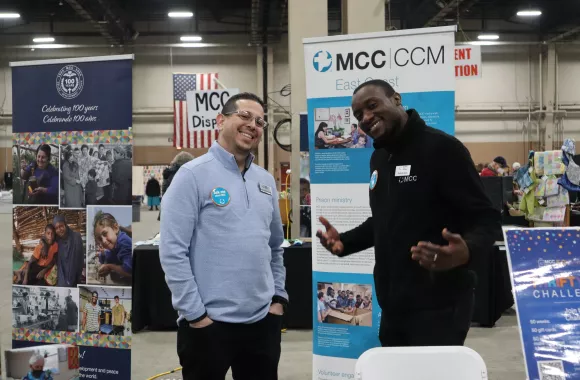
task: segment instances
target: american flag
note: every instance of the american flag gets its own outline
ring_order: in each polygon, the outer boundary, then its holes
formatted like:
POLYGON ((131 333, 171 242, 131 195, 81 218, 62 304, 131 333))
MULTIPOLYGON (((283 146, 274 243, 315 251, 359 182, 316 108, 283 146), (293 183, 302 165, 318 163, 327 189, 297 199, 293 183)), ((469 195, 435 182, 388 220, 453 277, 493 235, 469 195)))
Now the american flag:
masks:
POLYGON ((184 148, 209 148, 214 140, 218 138, 218 130, 206 130, 191 132, 188 127, 188 121, 186 95, 187 91, 218 89, 218 85, 214 78, 218 78, 218 73, 206 73, 204 74, 173 74, 174 118, 174 127, 173 146, 184 148))

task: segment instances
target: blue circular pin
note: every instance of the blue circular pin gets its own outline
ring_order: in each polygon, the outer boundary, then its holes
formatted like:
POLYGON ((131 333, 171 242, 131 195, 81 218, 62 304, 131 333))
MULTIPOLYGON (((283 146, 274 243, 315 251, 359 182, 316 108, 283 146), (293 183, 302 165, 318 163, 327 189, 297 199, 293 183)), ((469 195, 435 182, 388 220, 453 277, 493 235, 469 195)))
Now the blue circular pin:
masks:
POLYGON ((216 187, 218 188, 214 188, 211 192, 211 198, 213 202, 216 206, 223 207, 228 205, 230 201, 230 196, 227 190, 221 187, 216 187))
POLYGON ((377 183, 378 179, 378 172, 376 169, 372 174, 370 180, 369 186, 372 191, 375 187, 377 183))

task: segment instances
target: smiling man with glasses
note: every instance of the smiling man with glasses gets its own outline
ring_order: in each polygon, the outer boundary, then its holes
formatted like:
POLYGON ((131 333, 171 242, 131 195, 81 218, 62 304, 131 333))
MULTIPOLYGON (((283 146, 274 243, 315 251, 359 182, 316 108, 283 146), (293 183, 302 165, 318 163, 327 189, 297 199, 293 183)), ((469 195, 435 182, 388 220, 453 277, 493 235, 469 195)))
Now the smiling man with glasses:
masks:
POLYGON ((277 370, 280 354, 282 316, 288 299, 285 289, 285 271, 281 245, 284 239, 275 180, 267 171, 254 164, 252 151, 258 146, 267 125, 264 119, 264 105, 257 95, 242 93, 229 98, 217 119, 219 136, 207 153, 182 166, 173 179, 172 184, 162 200, 160 258, 172 296, 173 305, 179 315, 177 348, 184 380, 223 380, 230 367, 236 380, 277 380, 277 370))

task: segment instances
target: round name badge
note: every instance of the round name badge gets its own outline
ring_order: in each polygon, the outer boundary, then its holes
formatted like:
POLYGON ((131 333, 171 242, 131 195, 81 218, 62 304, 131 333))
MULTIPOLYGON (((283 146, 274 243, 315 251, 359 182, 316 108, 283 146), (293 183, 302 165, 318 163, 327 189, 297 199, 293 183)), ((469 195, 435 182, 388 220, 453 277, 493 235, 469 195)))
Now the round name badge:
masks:
POLYGON ((371 191, 372 190, 375 188, 375 187, 377 183, 378 179, 378 171, 376 170, 372 173, 369 185, 371 191))
POLYGON ((216 206, 223 207, 227 206, 229 204, 230 200, 230 196, 227 190, 221 187, 216 187, 218 188, 214 188, 211 192, 211 198, 213 202, 216 206))

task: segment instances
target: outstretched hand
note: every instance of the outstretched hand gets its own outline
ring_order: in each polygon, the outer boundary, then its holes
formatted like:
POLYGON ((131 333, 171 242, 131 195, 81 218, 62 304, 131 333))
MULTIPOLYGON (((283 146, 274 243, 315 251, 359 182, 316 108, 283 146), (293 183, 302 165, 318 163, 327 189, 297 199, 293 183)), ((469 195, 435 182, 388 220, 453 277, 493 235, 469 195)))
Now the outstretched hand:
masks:
POLYGON ((470 255, 468 247, 464 239, 458 234, 451 233, 448 229, 444 229, 442 233, 443 238, 450 244, 443 246, 434 244, 430 242, 419 242, 418 245, 411 248, 412 259, 418 262, 423 267, 430 270, 448 270, 465 264, 469 261, 470 255))
POLYGON ((319 220, 323 225, 327 231, 318 230, 316 235, 319 239, 321 244, 330 252, 335 255, 339 255, 343 253, 344 249, 344 245, 340 240, 340 236, 337 230, 329 223, 327 219, 321 216, 319 220))

